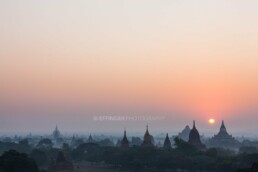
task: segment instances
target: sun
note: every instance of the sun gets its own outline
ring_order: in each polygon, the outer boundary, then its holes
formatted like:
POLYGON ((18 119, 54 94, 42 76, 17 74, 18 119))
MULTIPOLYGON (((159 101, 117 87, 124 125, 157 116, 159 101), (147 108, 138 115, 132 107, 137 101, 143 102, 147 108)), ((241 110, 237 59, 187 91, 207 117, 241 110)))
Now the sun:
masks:
POLYGON ((215 122, 215 120, 211 118, 210 120, 209 118, 209 124, 214 124, 215 122))

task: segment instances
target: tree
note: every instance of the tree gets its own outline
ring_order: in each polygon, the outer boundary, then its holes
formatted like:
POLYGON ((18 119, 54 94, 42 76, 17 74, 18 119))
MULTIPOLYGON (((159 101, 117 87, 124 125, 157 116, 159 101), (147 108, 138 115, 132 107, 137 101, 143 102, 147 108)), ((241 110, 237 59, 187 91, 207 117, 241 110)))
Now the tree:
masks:
POLYGON ((216 148, 211 148, 205 151, 207 152, 205 154, 210 157, 215 157, 213 158, 217 157, 218 153, 216 148))
POLYGON ((24 139, 20 141, 19 140, 19 145, 28 146, 29 146, 29 144, 28 139, 24 139))
POLYGON ((113 142, 109 139, 105 139, 98 142, 98 143, 100 146, 104 146, 111 147, 115 146, 113 142))
POLYGON ((46 167, 49 161, 49 160, 46 153, 42 150, 38 149, 33 149, 30 155, 30 157, 34 159, 39 167, 46 167))
POLYGON ((194 146, 186 142, 178 137, 177 136, 174 140, 175 144, 177 148, 177 150, 178 150, 183 153, 190 154, 188 153, 193 153, 197 151, 197 148, 194 146))
POLYGON ((52 141, 49 139, 45 138, 45 139, 40 140, 37 146, 37 147, 44 148, 51 148, 53 145, 52 141))
POLYGON ((256 147, 252 146, 243 146, 245 147, 240 147, 239 149, 239 153, 246 153, 250 154, 254 153, 258 153, 258 149, 256 147))
POLYGON ((0 171, 9 172, 37 172, 39 171, 35 161, 27 156, 27 154, 16 152, 18 151, 12 150, 10 150, 6 152, 0 157, 0 171))

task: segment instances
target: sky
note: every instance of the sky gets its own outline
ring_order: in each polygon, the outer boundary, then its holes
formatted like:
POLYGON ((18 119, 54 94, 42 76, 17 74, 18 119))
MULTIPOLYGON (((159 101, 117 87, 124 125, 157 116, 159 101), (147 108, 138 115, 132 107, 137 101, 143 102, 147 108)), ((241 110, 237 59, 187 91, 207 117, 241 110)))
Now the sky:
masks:
POLYGON ((39 132, 51 132, 57 124, 61 131, 74 132, 104 132, 121 131, 125 128, 130 132, 140 132, 144 133, 146 124, 150 125, 150 131, 171 132, 178 132, 195 120, 200 133, 210 132, 217 133, 222 119, 231 133, 257 133, 258 111, 258 25, 257 21, 258 13, 258 1, 254 0, 195 0, 80 0, 76 1, 64 0, 23 0, 0 0, 0 129, 0 133, 39 132), (216 122, 213 126, 208 124, 209 118, 214 118, 216 122), (115 117, 126 118, 126 120, 105 119, 109 117, 115 117))

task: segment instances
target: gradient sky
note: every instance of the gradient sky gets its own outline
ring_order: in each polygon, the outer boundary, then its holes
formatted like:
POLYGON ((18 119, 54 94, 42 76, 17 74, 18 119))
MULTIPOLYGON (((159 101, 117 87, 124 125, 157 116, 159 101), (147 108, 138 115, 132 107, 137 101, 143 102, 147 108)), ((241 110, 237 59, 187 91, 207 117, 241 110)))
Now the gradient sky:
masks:
POLYGON ((41 131, 50 132, 57 123, 62 130, 71 132, 82 131, 88 132, 119 131, 125 127, 130 131, 140 131, 144 132, 146 123, 150 124, 152 130, 165 132, 179 131, 195 119, 200 132, 216 132, 223 118, 231 132, 251 132, 258 131, 257 123, 258 119, 258 7, 257 0, 154 0, 80 0, 76 1, 66 0, 23 0, 0 0, 0 132, 37 132, 41 131), (112 114, 139 116, 163 116, 165 120, 147 121, 100 122, 92 120, 95 115, 112 114), (210 126, 207 122, 209 118, 214 118, 217 122, 214 126, 210 126))

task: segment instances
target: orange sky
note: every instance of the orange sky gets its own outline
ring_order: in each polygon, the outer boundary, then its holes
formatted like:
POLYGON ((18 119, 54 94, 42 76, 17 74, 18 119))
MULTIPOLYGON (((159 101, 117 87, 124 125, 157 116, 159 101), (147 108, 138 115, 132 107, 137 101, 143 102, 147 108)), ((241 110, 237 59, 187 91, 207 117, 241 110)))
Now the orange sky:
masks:
MULTIPOLYGON (((38 1, 32 0, 24 2, 7 0, 0 2, 0 99, 2 110, 0 116, 1 131, 13 131, 17 129, 32 130, 34 125, 30 125, 30 120, 16 124, 15 119, 27 119, 46 120, 37 130, 47 130, 57 123, 67 129, 71 129, 79 121, 89 122, 91 114, 86 107, 93 107, 102 113, 115 111, 119 109, 125 113, 137 113, 141 108, 146 109, 146 114, 158 108, 157 114, 165 111, 170 113, 167 117, 173 126, 182 128, 194 119, 199 120, 201 128, 205 131, 211 130, 206 124, 208 119, 212 117, 218 120, 224 119, 228 120, 232 128, 241 130, 237 125, 247 125, 256 122, 258 95, 258 53, 257 49, 258 41, 258 25, 256 21, 258 14, 258 2, 254 0, 247 1, 237 0, 198 1, 180 0, 171 1, 167 0, 156 1, 152 0, 113 0, 109 1, 101 0, 78 1, 72 2, 67 0, 53 1, 38 1), (70 113, 63 114, 59 111, 68 107, 76 110, 83 108, 82 112, 74 118, 70 113), (41 113, 42 108, 54 114, 41 113), (37 113, 31 110, 30 107, 38 107, 37 113)), ((83 130, 88 128, 80 124, 76 130, 83 130)), ((129 127, 137 124, 124 123, 129 127)), ((156 126, 161 125, 163 121, 159 121, 156 126)), ((249 125, 249 129, 256 129, 249 125)))

